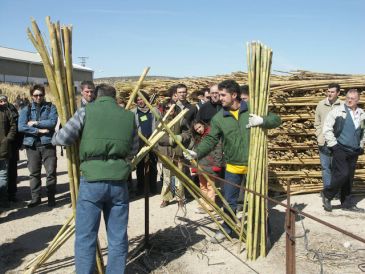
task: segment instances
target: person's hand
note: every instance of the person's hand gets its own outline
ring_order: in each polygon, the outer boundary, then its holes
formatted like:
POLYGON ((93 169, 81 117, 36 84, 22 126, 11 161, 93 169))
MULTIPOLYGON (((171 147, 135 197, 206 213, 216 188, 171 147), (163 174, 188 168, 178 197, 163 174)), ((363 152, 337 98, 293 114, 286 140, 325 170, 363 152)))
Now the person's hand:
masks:
POLYGON ((47 129, 39 129, 38 132, 40 134, 48 134, 49 132, 49 130, 47 129))
POLYGON ((190 161, 197 158, 197 153, 192 150, 187 150, 187 152, 183 152, 183 154, 185 158, 186 159, 190 161))
POLYGON ((262 125, 263 123, 263 118, 257 115, 253 114, 249 114, 248 125, 247 123, 246 128, 248 128, 262 125))
MULTIPOLYGON (((172 146, 176 145, 176 143, 174 139, 170 136, 169 137, 169 142, 170 146, 172 146)), ((177 135, 175 136, 177 140, 181 143, 182 141, 182 139, 181 135, 177 135)))
POLYGON ((27 125, 30 126, 34 126, 38 124, 38 122, 36 121, 28 121, 27 125))
POLYGON ((337 144, 331 147, 328 147, 331 152, 332 152, 336 151, 339 147, 339 145, 337 144))

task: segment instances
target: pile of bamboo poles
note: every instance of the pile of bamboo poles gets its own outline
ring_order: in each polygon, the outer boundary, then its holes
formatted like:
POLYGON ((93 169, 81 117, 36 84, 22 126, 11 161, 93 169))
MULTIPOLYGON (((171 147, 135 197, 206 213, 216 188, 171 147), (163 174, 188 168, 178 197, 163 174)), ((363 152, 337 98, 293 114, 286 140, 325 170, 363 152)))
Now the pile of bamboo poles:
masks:
MULTIPOLYGON (((282 126, 278 129, 269 130, 269 168, 271 176, 269 176, 269 188, 274 191, 285 192, 287 183, 291 182, 293 192, 300 193, 316 192, 322 189, 322 181, 320 177, 315 175, 320 171, 320 165, 317 159, 313 160, 318 154, 316 138, 314 132, 314 115, 316 106, 325 96, 325 92, 329 83, 334 82, 340 84, 343 89, 356 88, 360 90, 365 90, 365 75, 345 75, 316 73, 304 71, 291 72, 288 76, 271 76, 271 92, 269 100, 269 107, 271 111, 280 115, 283 121, 282 126), (311 170, 306 178, 302 176, 302 171, 311 170), (292 172, 290 179, 281 172, 292 172)), ((219 75, 215 77, 207 77, 161 80, 154 79, 150 80, 145 79, 141 87, 150 93, 158 93, 157 102, 163 101, 167 95, 166 92, 169 87, 180 82, 187 83, 190 96, 194 98, 193 93, 202 88, 226 79, 233 79, 242 84, 247 84, 247 73, 238 72, 227 75, 219 75)), ((128 98, 136 83, 132 81, 119 82, 114 83, 121 89, 127 88, 121 97, 128 98)), ((361 177, 356 176, 354 191, 363 191, 365 185, 361 177)), ((357 173, 365 169, 365 163, 360 159, 358 163, 357 173)), ((365 106, 365 96, 361 96, 360 101, 360 106, 365 106)), ((340 98, 344 99, 343 92, 340 98)))
MULTIPOLYGON (((268 109, 271 65, 272 61, 272 50, 258 42, 253 42, 247 45, 248 80, 250 91, 249 108, 249 112, 262 117, 267 115, 268 109)), ((241 231, 246 225, 246 254, 248 259, 253 260, 260 256, 266 256, 267 250, 266 241, 267 243, 267 200, 250 192, 245 191, 242 221, 241 222, 241 231)), ((267 195, 268 191, 267 152, 267 134, 266 130, 260 127, 252 127, 250 130, 250 143, 249 148, 248 171, 246 185, 247 189, 254 191, 263 195, 267 195)))
MULTIPOLYGON (((326 74, 303 71, 296 71, 283 76, 271 75, 270 82, 269 110, 281 116, 283 122, 280 128, 268 130, 269 152, 269 188, 274 191, 285 192, 287 183, 291 183, 291 192, 300 193, 319 192, 322 187, 321 177, 316 175, 320 170, 320 165, 317 159, 318 155, 317 143, 314 128, 314 116, 316 105, 324 98, 329 83, 337 83, 341 85, 342 91, 340 98, 344 100, 344 91, 351 88, 355 88, 365 91, 365 75, 326 74), (290 178, 283 176, 283 172, 291 172, 290 178), (311 171, 304 178, 301 173, 306 171, 311 171)), ((164 100, 169 87, 181 82, 187 84, 189 96, 192 100, 196 91, 215 83, 228 79, 236 80, 240 84, 248 84, 248 74, 241 72, 225 75, 219 75, 215 77, 206 77, 160 80, 154 79, 144 81, 144 89, 150 93, 158 93, 158 102, 164 100)), ((355 177, 354 192, 363 191, 365 184, 359 175, 355 177)), ((365 163, 359 160, 356 173, 365 171, 365 163)), ((116 85, 122 88, 134 82, 117 82, 116 85)), ((361 96, 360 101, 360 106, 365 107, 365 96, 361 96)))
MULTIPOLYGON (((365 91, 365 75, 332 74, 316 73, 305 71, 296 71, 283 75, 271 75, 269 106, 270 110, 280 116, 283 122, 279 129, 273 129, 268 132, 269 148, 269 169, 271 176, 269 176, 269 188, 274 191, 285 192, 287 183, 292 183, 291 192, 296 193, 307 193, 320 191, 322 187, 322 181, 320 176, 315 176, 320 170, 320 165, 318 161, 311 162, 312 158, 318 155, 317 143, 314 133, 314 115, 316 106, 324 97, 329 83, 339 83, 343 91, 352 88, 356 88, 365 91), (281 172, 292 171, 292 177, 282 176, 281 172), (301 171, 310 170, 307 177, 303 177, 301 171)), ((204 77, 162 80, 153 79, 145 81, 144 89, 150 93, 157 93, 158 97, 157 102, 162 102, 166 98, 168 88, 178 83, 185 83, 188 87, 188 92, 192 101, 194 97, 194 93, 203 88, 227 79, 232 79, 241 84, 247 84, 249 76, 241 71, 227 75, 220 75, 213 77, 204 77)), ((363 191, 365 184, 357 175, 355 178, 354 191, 363 191)), ((121 90, 128 87, 132 83, 119 81, 114 84, 121 90)), ((359 161, 356 173, 365 171, 365 164, 359 161)), ((365 106, 365 95, 360 99, 360 106, 365 106)), ((344 99, 343 92, 340 99, 344 99)))
MULTIPOLYGON (((50 45, 50 52, 49 52, 36 22, 32 18, 31 29, 27 29, 28 36, 41 57, 51 93, 54 99, 53 101, 56 105, 59 117, 62 125, 73 115, 76 109, 76 103, 73 78, 72 49, 72 26, 61 26, 59 22, 53 24, 50 20, 50 17, 46 17, 46 23, 48 28, 50 45)), ((66 152, 71 200, 73 214, 67 221, 47 248, 40 254, 28 263, 26 273, 33 273, 38 268, 72 236, 75 231, 75 223, 76 201, 78 191, 80 174, 79 167, 79 159, 78 144, 66 148, 66 152)), ((104 273, 103 261, 99 243, 97 249, 97 269, 98 273, 104 273)))
MULTIPOLYGON (((135 96, 142 98, 145 103, 160 124, 149 138, 148 141, 139 131, 139 136, 146 144, 132 161, 132 166, 136 166, 150 150, 154 149, 154 151, 160 160, 182 183, 185 188, 213 220, 228 240, 232 241, 232 238, 227 233, 219 222, 217 216, 219 216, 232 230, 237 236, 241 235, 241 239, 245 240, 245 232, 237 225, 238 219, 221 193, 215 186, 215 185, 211 178, 204 173, 202 174, 215 190, 216 193, 223 203, 223 207, 231 214, 226 214, 218 205, 204 194, 202 192, 200 188, 180 169, 173 163, 172 159, 163 155, 153 148, 164 134, 168 134, 185 153, 188 153, 186 149, 180 141, 171 130, 172 125, 181 119, 188 110, 186 109, 180 113, 171 121, 167 125, 165 121, 170 113, 175 106, 171 107, 164 117, 160 117, 156 110, 143 95, 140 91, 134 92, 130 95, 129 102, 134 100, 135 96), (213 208, 213 212, 211 212, 207 207, 213 208)), ((195 161, 191 161, 193 165, 197 166, 199 173, 203 171, 197 164, 195 161)), ((127 104, 127 108, 129 108, 130 104, 127 104)))

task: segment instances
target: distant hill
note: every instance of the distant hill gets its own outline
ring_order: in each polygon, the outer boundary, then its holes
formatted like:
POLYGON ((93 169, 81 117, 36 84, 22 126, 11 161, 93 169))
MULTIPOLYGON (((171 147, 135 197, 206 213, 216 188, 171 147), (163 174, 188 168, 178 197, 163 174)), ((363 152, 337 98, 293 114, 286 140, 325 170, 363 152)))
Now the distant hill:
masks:
MULTIPOLYGON (((94 81, 96 83, 102 83, 102 82, 111 84, 117 82, 138 81, 137 80, 141 77, 139 76, 121 76, 117 77, 109 77, 95 78, 94 81)), ((145 80, 175 80, 182 79, 177 77, 162 76, 146 76, 145 80)))

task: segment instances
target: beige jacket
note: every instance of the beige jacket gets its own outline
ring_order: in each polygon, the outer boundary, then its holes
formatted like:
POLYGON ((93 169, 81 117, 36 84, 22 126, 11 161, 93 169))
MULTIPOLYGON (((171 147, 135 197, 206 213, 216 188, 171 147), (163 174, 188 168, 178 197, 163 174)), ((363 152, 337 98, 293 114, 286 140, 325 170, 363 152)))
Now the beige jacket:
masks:
POLYGON ((325 139, 323 133, 323 128, 326 117, 329 112, 333 109, 339 106, 344 104, 344 102, 339 99, 337 99, 335 103, 331 105, 328 100, 328 98, 326 98, 321 101, 318 104, 316 108, 315 115, 315 120, 314 124, 315 130, 315 134, 317 138, 317 141, 319 146, 323 146, 325 143, 325 139))

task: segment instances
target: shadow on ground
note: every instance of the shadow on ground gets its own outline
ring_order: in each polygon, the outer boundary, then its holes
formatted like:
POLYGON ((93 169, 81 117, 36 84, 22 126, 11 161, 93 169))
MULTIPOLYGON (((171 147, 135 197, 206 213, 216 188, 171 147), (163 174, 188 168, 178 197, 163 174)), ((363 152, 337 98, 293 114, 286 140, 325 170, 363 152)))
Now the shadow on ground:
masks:
MULTIPOLYGON (((279 210, 280 209, 273 208, 277 205, 272 202, 269 202, 269 227, 268 227, 270 238, 272 248, 274 245, 281 237, 285 232, 285 219, 286 215, 284 207, 279 210)), ((297 210, 302 211, 306 206, 307 205, 302 203, 300 204, 294 203, 296 204, 292 204, 292 207, 296 208, 297 210)), ((286 204, 286 198, 282 198, 280 199, 275 199, 286 204)), ((296 222, 300 221, 300 217, 296 214, 296 222)), ((303 215, 302 219, 306 218, 303 215)))
MULTIPOLYGON (((47 191, 43 188, 42 202, 39 206, 32 208, 27 208, 27 203, 26 201, 30 200, 30 195, 29 191, 30 191, 28 187, 18 187, 17 197, 19 201, 15 203, 11 203, 11 207, 6 211, 9 211, 6 216, 0 218, 0 223, 9 222, 13 220, 20 219, 39 214, 39 213, 49 211, 53 209, 47 206, 47 198, 45 192, 47 191)), ((57 185, 56 207, 61 207, 65 205, 70 204, 71 200, 69 191, 69 187, 68 183, 65 183, 57 185)))
POLYGON ((204 227, 208 229, 212 229, 208 225, 212 222, 209 218, 204 218, 197 221, 192 221, 186 218, 180 217, 176 217, 177 226, 158 231, 150 236, 147 249, 144 249, 144 236, 142 235, 129 240, 130 248, 128 263, 126 270, 126 274, 143 273, 150 273, 158 269, 164 269, 166 265, 182 256, 189 250, 196 251, 193 246, 200 242, 204 245, 208 245, 204 235, 198 234, 197 231, 199 227, 204 227))
POLYGON ((43 227, 33 231, 28 232, 22 235, 10 242, 2 244, 0 248, 0 268, 2 273, 6 273, 6 271, 16 268, 23 263, 25 257, 31 254, 37 253, 41 251, 47 247, 48 242, 50 242, 57 233, 61 227, 61 225, 56 225, 54 226, 49 226, 43 227))

